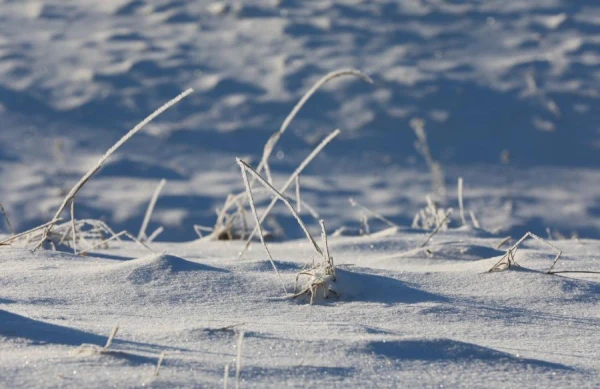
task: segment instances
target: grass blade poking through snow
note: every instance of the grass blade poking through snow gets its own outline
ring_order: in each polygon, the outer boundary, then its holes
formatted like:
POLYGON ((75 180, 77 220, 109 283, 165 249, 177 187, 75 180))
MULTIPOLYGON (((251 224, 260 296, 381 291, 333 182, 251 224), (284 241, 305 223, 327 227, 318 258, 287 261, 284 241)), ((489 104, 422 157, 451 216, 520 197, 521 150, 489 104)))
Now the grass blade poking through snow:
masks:
POLYGON ((238 159, 237 161, 240 166, 243 179, 246 188, 247 194, 252 212, 253 215, 257 224, 260 239, 267 253, 272 266, 278 277, 282 285, 285 294, 287 294, 287 290, 284 282, 276 266, 272 256, 264 240, 262 229, 255 206, 254 202, 251 188, 249 182, 247 173, 245 167, 246 165, 242 161, 238 159))
POLYGON ((135 134, 155 118, 193 92, 193 89, 189 88, 159 108, 139 123, 111 147, 100 159, 95 166, 86 173, 73 187, 66 196, 56 212, 50 224, 46 229, 43 239, 38 243, 34 249, 35 252, 43 243, 48 233, 52 227, 58 220, 59 217, 67 205, 76 195, 85 184, 102 166, 109 157, 135 134))
MULTIPOLYGON (((263 213, 258 224, 262 224, 272 209, 279 198, 281 198, 302 172, 322 150, 322 149, 341 133, 340 129, 336 129, 323 140, 302 162, 296 169, 281 188, 279 195, 273 198, 263 213)), ((257 227, 256 226, 249 236, 244 247, 238 256, 241 257, 249 246, 257 231, 257 227)), ((254 173, 258 174, 260 173, 256 172, 254 173)))
MULTIPOLYGON (((265 144, 262 158, 256 170, 260 174, 264 168, 268 168, 268 160, 275 146, 292 121, 303 106, 317 90, 330 81, 343 76, 353 76, 361 79, 370 84, 373 84, 373 80, 368 76, 362 72, 356 69, 342 69, 329 73, 323 77, 316 83, 311 88, 300 100, 294 107, 288 116, 287 116, 279 130, 272 135, 265 144)), ((256 182, 252 179, 252 183, 256 182)))
POLYGON ((166 183, 166 179, 161 179, 161 180, 156 188, 154 193, 149 204, 138 235, 138 240, 142 241, 149 240, 146 234, 146 230, 152 214, 156 203, 161 192, 163 188, 166 183))

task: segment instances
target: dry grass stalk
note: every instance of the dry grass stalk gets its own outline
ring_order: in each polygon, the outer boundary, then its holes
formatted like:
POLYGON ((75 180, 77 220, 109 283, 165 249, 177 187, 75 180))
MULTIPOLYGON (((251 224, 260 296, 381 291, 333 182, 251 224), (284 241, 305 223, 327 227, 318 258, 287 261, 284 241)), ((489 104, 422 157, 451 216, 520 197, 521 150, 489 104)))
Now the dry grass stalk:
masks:
MULTIPOLYGON (((321 151, 328 144, 342 132, 338 129, 336 129, 324 139, 320 143, 302 162, 295 170, 281 188, 280 194, 282 198, 284 194, 300 175, 304 170, 321 151)), ((264 222, 265 219, 273 208, 279 196, 275 196, 271 201, 263 213, 260 219, 260 223, 264 222)), ((244 247, 240 254, 240 258, 249 246, 257 231, 256 226, 249 236, 244 247)), ((297 201, 299 201, 299 196, 297 196, 297 201)), ((256 174, 259 174, 257 170, 256 174)))
POLYGON ((512 238, 511 236, 507 236, 498 244, 496 248, 499 249, 511 240, 512 238))
POLYGON ((75 199, 74 197, 71 201, 71 205, 70 209, 71 219, 72 239, 72 243, 73 249, 74 254, 77 254, 77 246, 76 244, 77 240, 77 236, 75 224, 75 213, 74 209, 75 199))
POLYGON ((193 92, 193 89, 189 88, 159 108, 139 123, 111 147, 100 159, 73 187, 65 197, 48 226, 44 232, 42 240, 34 247, 34 251, 41 247, 53 225, 55 224, 68 203, 76 196, 79 191, 85 184, 102 166, 107 159, 118 149, 147 124, 155 118, 193 92))
POLYGON ((547 272, 549 275, 562 254, 561 250, 557 248, 549 242, 530 232, 528 232, 512 246, 508 250, 492 268, 487 272, 493 272, 502 271, 510 268, 514 266, 519 266, 515 259, 515 255, 520 245, 528 238, 532 238, 541 242, 547 245, 557 252, 557 254, 550 268, 547 272))
POLYGON ((229 369, 230 366, 228 362, 225 366, 224 371, 223 384, 224 382, 224 389, 227 389, 228 387, 229 369))
POLYGON ((370 233, 370 229, 368 225, 368 217, 366 214, 370 215, 375 218, 383 222, 392 228, 399 228, 399 226, 385 217, 358 203, 353 198, 349 198, 349 201, 352 207, 356 207, 360 209, 364 212, 363 215, 364 217, 362 221, 366 230, 368 235, 370 233))
MULTIPOLYGON (((261 160, 256 170, 260 174, 264 168, 268 168, 268 161, 273 150, 280 138, 287 129, 290 124, 300 110, 315 92, 330 81, 340 77, 351 76, 359 78, 368 83, 373 84, 373 80, 361 71, 354 69, 341 69, 327 74, 314 84, 303 96, 288 115, 282 124, 279 130, 272 135, 265 144, 261 160)), ((252 184, 255 182, 253 179, 252 184)))
POLYGON ((164 227, 160 226, 157 229, 152 232, 150 236, 147 237, 146 241, 147 243, 151 243, 164 231, 164 227))
POLYGON ((166 354, 165 351, 161 352, 161 353, 157 362, 157 364, 154 371, 154 377, 159 376, 160 369, 164 360, 166 354))
POLYGON ((259 232, 259 236, 264 247, 267 253, 272 266, 278 277, 282 285, 285 294, 287 294, 287 290, 284 282, 276 266, 273 258, 264 240, 262 229, 256 209, 254 204, 251 186, 250 186, 246 169, 247 165, 242 162, 239 158, 238 163, 240 166, 243 179, 245 185, 249 200, 251 209, 259 232))
POLYGON ((15 235, 15 231, 10 221, 5 209, 2 204, 1 202, 0 205, 0 214, 1 212, 5 221, 11 236, 15 235))
POLYGON ((148 236, 146 234, 146 230, 152 215, 155 206, 161 191, 165 185, 167 181, 165 179, 161 179, 154 192, 151 199, 146 212, 137 238, 139 241, 143 241, 148 240, 148 236))
POLYGON ((462 225, 466 225, 467 224, 464 213, 463 198, 463 178, 459 176, 458 181, 458 198, 460 214, 462 225))
POLYGON ((415 143, 415 147, 425 160, 430 170, 431 175, 432 191, 440 200, 444 200, 446 196, 446 191, 444 181, 444 174, 440 164, 433 157, 429 146, 425 129, 425 120, 418 118, 413 118, 410 122, 411 127, 415 133, 417 140, 415 143))
POLYGON ((240 331, 237 343, 236 369, 236 383, 235 388, 238 389, 240 388, 241 380, 242 354, 243 348, 244 335, 246 334, 242 331, 240 331))
POLYGON ((473 227, 477 228, 481 228, 480 225, 480 224, 473 211, 471 210, 470 209, 469 213, 472 223, 473 227))
POLYGON ((0 245, 7 245, 14 241, 27 236, 33 233, 41 230, 62 220, 60 217, 59 219, 51 221, 41 225, 29 230, 23 232, 12 236, 2 241, 0 241, 0 245))
MULTIPOLYGON (((297 221, 300 226, 305 234, 308 240, 310 241, 317 252, 322 255, 322 252, 318 245, 310 233, 300 217, 290 202, 283 194, 278 191, 271 185, 250 166, 239 158, 238 157, 237 161, 240 166, 245 170, 251 173, 255 179, 259 182, 272 193, 275 197, 283 202, 288 208, 297 221)), ((258 229, 261 226, 259 221, 256 228, 258 229)))
POLYGON ((301 207, 300 188, 300 177, 298 176, 296 176, 295 181, 296 196, 297 212, 300 213, 301 213, 301 207))
POLYGON ((446 212, 444 217, 435 229, 430 234, 427 238, 419 247, 421 248, 427 245, 430 240, 439 232, 442 227, 442 226, 447 225, 448 220, 453 211, 452 208, 451 208, 446 211, 446 212))
POLYGON ((112 352, 109 349, 119 329, 119 325, 116 325, 111 332, 104 347, 100 347, 94 344, 81 344, 76 351, 79 354, 95 355, 108 353, 112 352))

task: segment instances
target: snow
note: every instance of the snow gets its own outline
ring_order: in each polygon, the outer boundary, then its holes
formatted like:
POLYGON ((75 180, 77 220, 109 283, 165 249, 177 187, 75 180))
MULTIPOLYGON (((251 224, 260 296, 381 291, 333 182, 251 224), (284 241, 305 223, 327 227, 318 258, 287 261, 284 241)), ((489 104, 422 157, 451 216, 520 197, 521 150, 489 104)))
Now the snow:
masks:
MULTIPOLYGON (((33 253, 22 240, 0 248, 0 387, 222 387, 225 367, 229 365, 229 387, 235 386, 238 341, 242 332, 241 387, 598 387, 600 308, 599 300, 600 176, 598 45, 600 41, 600 15, 595 1, 541 0, 484 1, 410 0, 250 0, 246 1, 120 0, 66 2, 58 0, 0 0, 0 202, 17 233, 50 221, 70 189, 124 134, 157 108, 191 86, 195 92, 160 116, 123 145, 80 190, 75 200, 75 219, 99 219, 118 232, 125 230, 137 236, 151 197, 160 181, 166 179, 146 230, 147 236, 161 226, 165 230, 146 248, 123 237, 82 255, 74 255, 70 233, 54 252, 48 244, 33 253), (342 131, 301 174, 301 198, 326 221, 336 277, 325 280, 340 296, 318 290, 315 302, 286 295, 258 239, 240 259, 245 242, 198 239, 193 225, 212 226, 228 194, 245 191, 236 157, 257 168, 266 142, 307 90, 325 74, 343 68, 357 68, 372 77, 373 85, 351 77, 333 80, 311 96, 274 149, 270 163, 274 187, 280 188, 302 160, 336 127, 342 131), (435 232, 410 227, 416 213, 426 206, 429 193, 443 210, 454 208, 448 228, 435 232), (486 272, 529 230, 564 252, 553 270, 593 272, 546 274, 557 253, 539 240, 526 240, 515 255, 519 266, 493 273, 486 272), (412 127, 422 119, 430 155, 423 158, 412 127), (464 179, 464 203, 468 225, 462 225, 458 210, 457 179, 464 179), (103 350, 110 332, 120 326, 112 344, 103 350), (441 167, 432 185, 431 162, 441 167), (469 210, 478 218, 481 228, 472 227, 469 210), (157 375, 155 369, 162 352, 165 356, 157 375)), ((322 261, 287 208, 278 202, 263 228, 270 232, 268 246, 289 292, 304 265, 322 261)), ((320 233, 319 223, 303 205, 300 215, 314 236, 320 233)), ((254 188, 259 216, 271 199, 254 188)), ((80 251, 98 240, 90 234, 77 244, 80 251)), ((0 241, 10 235, 7 224, 0 220, 0 241)), ((293 184, 286 195, 295 197, 293 184)))

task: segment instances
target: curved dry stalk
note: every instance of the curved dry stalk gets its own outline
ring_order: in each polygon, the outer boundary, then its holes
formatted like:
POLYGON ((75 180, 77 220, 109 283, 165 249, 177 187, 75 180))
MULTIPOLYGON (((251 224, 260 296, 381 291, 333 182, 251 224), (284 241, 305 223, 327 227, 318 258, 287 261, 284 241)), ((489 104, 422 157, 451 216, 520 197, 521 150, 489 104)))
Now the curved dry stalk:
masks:
POLYGON ((111 147, 100 159, 93 168, 88 171, 73 187, 66 196, 56 212, 53 218, 54 223, 50 224, 44 233, 43 239, 38 243, 34 249, 35 252, 43 243, 49 231, 69 202, 75 197, 78 192, 85 184, 102 166, 105 161, 119 148, 141 129, 155 118, 193 92, 193 88, 189 88, 159 108, 139 123, 111 147))
POLYGON ((262 158, 256 170, 260 174, 262 170, 268 164, 268 160, 275 146, 292 121, 300 110, 315 92, 328 82, 334 79, 345 76, 353 76, 361 79, 370 84, 373 84, 373 80, 367 75, 359 70, 350 68, 346 69, 342 69, 329 73, 323 77, 308 90, 294 107, 282 124, 279 130, 272 135, 265 144, 262 158))
MULTIPOLYGON (((324 139, 320 143, 302 162, 290 176, 280 190, 280 195, 283 195, 295 181, 296 179, 302 172, 322 150, 322 149, 341 133, 340 129, 336 129, 324 139)), ((259 224, 263 223, 265 219, 271 211, 277 201, 278 197, 274 197, 269 204, 261 216, 259 224)), ((257 231, 256 226, 249 236, 244 247, 239 255, 240 258, 248 248, 257 231)), ((257 171, 256 174, 260 174, 257 171)), ((314 242, 314 239, 310 239, 314 242)))

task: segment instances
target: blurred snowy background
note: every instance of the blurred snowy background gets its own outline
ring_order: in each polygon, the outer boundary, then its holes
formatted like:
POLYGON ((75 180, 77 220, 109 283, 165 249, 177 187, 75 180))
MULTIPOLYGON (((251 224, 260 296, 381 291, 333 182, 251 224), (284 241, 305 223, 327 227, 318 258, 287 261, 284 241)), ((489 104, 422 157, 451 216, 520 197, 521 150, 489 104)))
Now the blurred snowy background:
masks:
MULTIPOLYGON (((122 135, 152 111, 189 86, 197 91, 135 136, 83 190, 76 201, 77 218, 98 217, 116 227, 137 232, 151 194, 161 177, 168 180, 149 229, 162 225, 167 229, 158 239, 182 241, 194 238, 193 224, 213 225, 217 208, 229 192, 243 188, 235 156, 257 163, 264 143, 311 84, 330 71, 353 66, 374 78, 374 86, 350 78, 333 81, 311 98, 278 145, 272 162, 276 182, 281 182, 318 141, 337 127, 343 132, 308 169, 303 181, 303 198, 325 217, 331 227, 358 226, 359 216, 346 200, 350 197, 407 227, 431 190, 428 167, 416 149, 411 120, 422 118, 432 154, 444 169, 448 205, 455 207, 456 178, 464 176, 467 208, 474 210, 485 229, 516 234, 530 230, 544 235, 546 228, 566 236, 600 237, 600 8, 594 0, 393 0, 261 0, 229 2, 174 0, 0 0, 0 199, 17 229, 24 229, 49 220, 67 190, 122 135)), ((279 222, 286 225, 289 217, 282 212, 279 222)))

